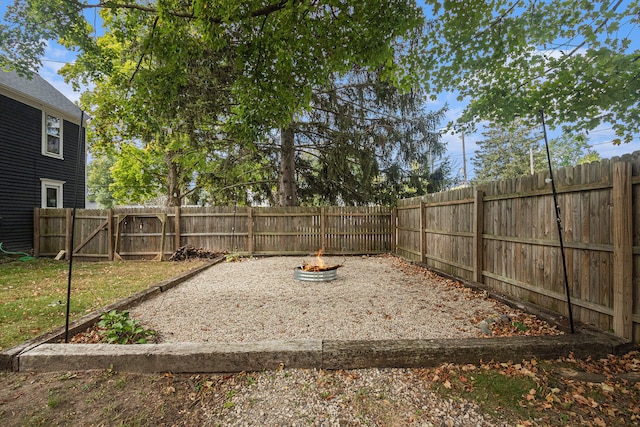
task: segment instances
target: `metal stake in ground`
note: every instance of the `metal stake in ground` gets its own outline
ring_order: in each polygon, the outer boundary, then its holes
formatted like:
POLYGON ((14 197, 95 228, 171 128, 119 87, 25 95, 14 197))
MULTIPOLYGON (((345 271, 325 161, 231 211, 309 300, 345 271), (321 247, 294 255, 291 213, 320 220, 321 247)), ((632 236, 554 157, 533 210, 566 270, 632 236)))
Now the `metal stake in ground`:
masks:
POLYGON ((551 160, 544 115, 543 110, 540 110, 540 115, 542 123, 545 145, 552 188, 556 217, 561 253, 564 275, 565 287, 571 331, 572 335, 574 332, 574 326, 570 293, 567 270, 565 252, 563 242, 561 216, 560 208, 557 199, 557 194, 554 180, 551 160))
POLYGON ((79 172, 80 156, 82 152, 82 143, 83 139, 82 136, 84 116, 84 112, 81 110, 78 138, 78 148, 75 175, 72 217, 71 226, 71 234, 70 238, 71 242, 71 248, 69 256, 68 284, 67 289, 66 314, 65 317, 65 343, 68 343, 69 337, 70 300, 72 277, 73 260, 75 225, 77 202, 79 172))

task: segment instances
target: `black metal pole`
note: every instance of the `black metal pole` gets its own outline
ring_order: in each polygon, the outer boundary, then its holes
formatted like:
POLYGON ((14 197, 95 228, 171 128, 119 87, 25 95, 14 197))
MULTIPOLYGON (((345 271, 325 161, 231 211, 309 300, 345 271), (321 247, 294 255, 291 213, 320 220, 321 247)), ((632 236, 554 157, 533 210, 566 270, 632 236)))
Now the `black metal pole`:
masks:
POLYGON ((69 339, 69 329, 70 307, 71 291, 73 262, 73 251, 75 231, 75 224, 77 203, 78 187, 80 163, 83 150, 82 144, 83 142, 83 128, 84 112, 81 110, 78 138, 78 146, 73 197, 73 203, 71 227, 71 238, 70 236, 71 244, 71 250, 69 256, 68 283, 67 290, 65 325, 65 343, 68 343, 69 339))
POLYGON ((553 173, 549 147, 544 114, 543 110, 540 110, 540 115, 542 123, 545 144, 551 183, 555 209, 558 233, 564 274, 565 287, 570 325, 572 334, 575 332, 574 327, 571 299, 566 263, 566 259, 563 241, 560 207, 557 200, 557 195, 553 173))

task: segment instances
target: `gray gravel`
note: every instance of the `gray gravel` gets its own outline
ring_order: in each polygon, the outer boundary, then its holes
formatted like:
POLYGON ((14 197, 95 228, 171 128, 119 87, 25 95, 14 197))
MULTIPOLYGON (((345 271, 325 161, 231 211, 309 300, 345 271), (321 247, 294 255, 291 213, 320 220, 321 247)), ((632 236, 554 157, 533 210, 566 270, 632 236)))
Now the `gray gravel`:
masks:
POLYGON ((253 259, 241 262, 219 264, 176 287, 133 308, 130 313, 147 327, 158 331, 162 342, 231 342, 300 339, 417 339, 479 337, 478 319, 505 312, 505 307, 491 300, 474 297, 463 289, 453 286, 451 281, 414 267, 409 267, 397 258, 386 256, 369 257, 325 258, 327 265, 344 264, 338 271, 338 279, 328 282, 301 282, 293 279, 293 269, 304 261, 313 262, 313 258, 281 257, 253 259))
MULTIPOLYGON (((293 269, 304 261, 312 264, 313 258, 274 257, 216 265, 177 287, 139 305, 131 310, 132 316, 158 332, 163 342, 233 342, 287 339, 412 339, 477 337, 482 335, 477 325, 483 318, 509 313, 510 309, 490 299, 484 298, 443 278, 390 256, 325 258, 327 265, 343 264, 335 281, 322 283, 298 282, 293 277, 293 269)), ((433 393, 422 369, 366 369, 350 371, 334 371, 285 369, 263 372, 210 377, 203 374, 201 381, 206 385, 208 378, 224 384, 198 403, 199 411, 209 425, 258 426, 347 426, 368 425, 391 426, 507 426, 506 422, 483 415, 475 404, 459 399, 444 399, 433 393)))
POLYGON ((203 401, 199 409, 207 425, 240 426, 357 426, 361 425, 392 426, 508 426, 507 422, 483 415, 475 404, 461 399, 443 399, 429 389, 428 381, 419 370, 395 369, 365 369, 353 371, 288 370, 238 375, 233 377, 213 395, 203 401))

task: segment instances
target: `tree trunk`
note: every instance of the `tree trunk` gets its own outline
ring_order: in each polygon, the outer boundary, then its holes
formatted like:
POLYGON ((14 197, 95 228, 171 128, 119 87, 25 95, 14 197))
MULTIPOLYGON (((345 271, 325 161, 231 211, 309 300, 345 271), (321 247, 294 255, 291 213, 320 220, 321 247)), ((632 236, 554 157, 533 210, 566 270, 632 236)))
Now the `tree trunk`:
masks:
POLYGON ((278 193, 280 206, 298 206, 295 176, 295 153, 294 138, 295 134, 293 125, 289 125, 288 127, 281 129, 281 158, 279 176, 279 182, 278 193))
POLYGON ((170 207, 181 206, 181 202, 182 196, 179 183, 180 177, 179 166, 173 162, 173 154, 169 153, 171 154, 167 154, 166 160, 168 169, 167 184, 167 198, 166 205, 170 207))

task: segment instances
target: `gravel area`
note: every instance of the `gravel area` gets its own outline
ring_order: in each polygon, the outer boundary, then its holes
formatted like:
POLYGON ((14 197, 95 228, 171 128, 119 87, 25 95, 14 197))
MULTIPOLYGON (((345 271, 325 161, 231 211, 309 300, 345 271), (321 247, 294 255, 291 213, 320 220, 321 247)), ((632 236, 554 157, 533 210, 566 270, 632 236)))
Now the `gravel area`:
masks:
MULTIPOLYGON (((369 257, 324 257, 327 265, 342 264, 336 280, 328 282, 301 282, 294 279, 292 269, 305 263, 314 264, 314 257, 280 257, 251 259, 240 262, 218 264, 176 287, 132 308, 130 313, 146 327, 157 331, 161 342, 232 342, 295 339, 410 339, 455 338, 487 336, 480 330, 485 319, 506 318, 508 325, 518 319, 543 334, 555 334, 559 332, 530 315, 508 307, 480 293, 395 257, 385 255, 369 257)), ((434 374, 425 369, 371 369, 327 371, 315 369, 284 369, 280 370, 211 376, 204 374, 190 377, 193 398, 193 415, 201 425, 268 426, 348 426, 369 425, 392 426, 508 426, 514 421, 488 416, 475 404, 457 396, 445 397, 433 391, 434 374)), ((507 335, 520 332, 495 330, 498 335, 507 335)), ((168 387, 167 394, 175 393, 175 388, 168 387)))
POLYGON ((323 259, 327 265, 344 264, 338 271, 338 279, 328 282, 303 282, 293 279, 293 269, 305 262, 314 263, 313 257, 275 257, 250 259, 240 262, 218 264, 180 285, 131 309, 132 316, 140 320, 145 327, 156 330, 162 342, 232 342, 295 339, 415 339, 476 337, 481 335, 477 325, 480 319, 510 312, 507 307, 490 299, 483 298, 449 280, 390 256, 327 258, 323 259))
POLYGON ((207 425, 255 426, 423 426, 454 427, 509 426, 509 422, 485 416, 476 404, 459 398, 442 398, 429 389, 429 381, 425 373, 419 370, 399 369, 364 369, 355 371, 288 370, 238 375, 231 377, 207 399, 200 406, 202 421, 207 425))

